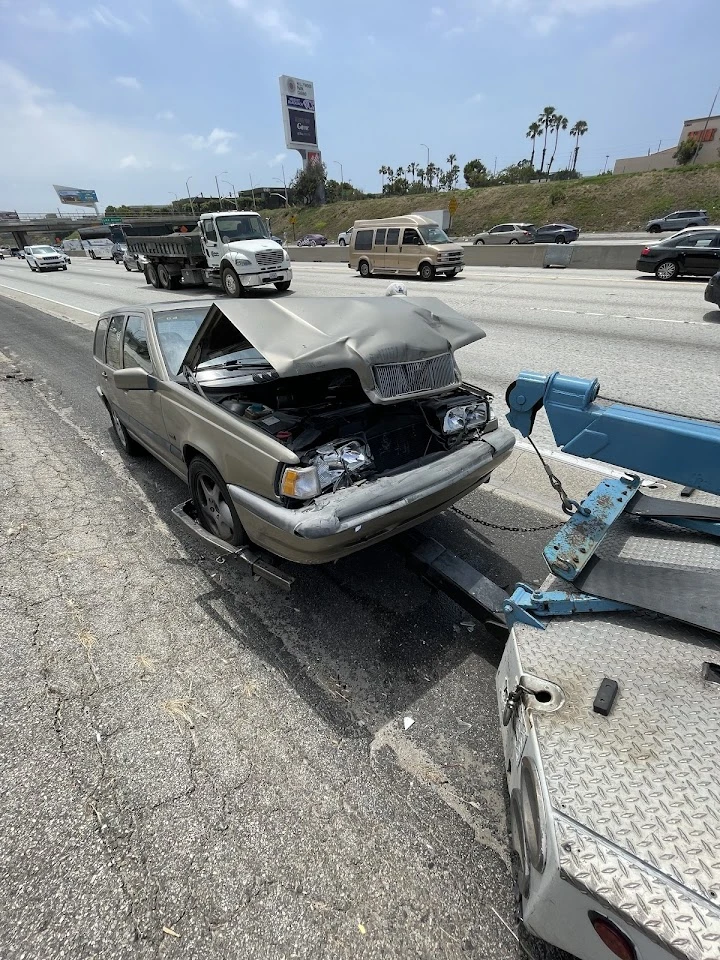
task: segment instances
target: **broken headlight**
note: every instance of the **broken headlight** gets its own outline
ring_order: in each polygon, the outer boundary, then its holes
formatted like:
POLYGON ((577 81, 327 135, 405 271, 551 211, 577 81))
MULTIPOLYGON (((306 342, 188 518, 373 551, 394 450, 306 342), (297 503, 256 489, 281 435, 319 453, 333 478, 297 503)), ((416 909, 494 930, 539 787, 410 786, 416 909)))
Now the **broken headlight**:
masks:
POLYGON ((372 456, 366 444, 357 440, 337 444, 328 443, 317 448, 313 464, 318 474, 320 485, 323 490, 345 480, 348 485, 372 468, 373 464, 372 456))
POLYGON ((285 468, 282 475, 280 485, 280 492, 285 496, 300 500, 310 500, 322 493, 317 470, 315 466, 303 467, 292 467, 285 468))
POLYGON ((451 435, 468 430, 483 428, 487 422, 493 418, 492 406, 490 401, 481 401, 455 406, 447 410, 443 419, 442 430, 444 434, 451 435))

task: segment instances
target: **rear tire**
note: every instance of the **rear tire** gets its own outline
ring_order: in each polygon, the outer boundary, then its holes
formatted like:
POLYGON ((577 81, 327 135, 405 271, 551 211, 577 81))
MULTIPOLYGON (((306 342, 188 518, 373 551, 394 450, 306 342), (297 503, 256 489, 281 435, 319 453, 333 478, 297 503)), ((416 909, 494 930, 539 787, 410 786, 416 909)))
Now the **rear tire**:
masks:
POLYGON ((238 276, 231 267, 226 267, 223 271, 221 276, 223 289, 227 296, 234 298, 239 298, 243 296, 243 288, 238 276))
POLYGON ((289 290, 291 285, 291 281, 287 280, 288 281, 279 281, 274 284, 278 291, 283 292, 289 290))
POLYGON ((154 288, 159 289, 160 287, 160 282, 157 267, 152 263, 148 263, 146 270, 146 278, 154 288))
POLYGON ((162 289, 175 289, 174 280, 166 265, 160 263, 157 268, 157 272, 160 285, 162 289))
POLYGON ((514 238, 509 241, 509 245, 518 245, 519 243, 520 242, 516 239, 514 238))
POLYGON ((559 235, 555 237, 555 243, 558 244, 564 244, 568 242, 566 238, 562 235, 559 235))
POLYGON ((131 457, 136 457, 142 455, 143 449, 140 444, 131 437, 117 415, 113 407, 108 402, 108 410, 115 436, 124 453, 131 457))
POLYGON ((342 237, 339 241, 339 245, 342 247, 346 246, 346 240, 343 238, 342 237))
POLYGON ((213 535, 237 547, 248 540, 223 478, 211 463, 203 457, 197 456, 191 461, 188 472, 188 480, 191 494, 198 518, 205 529, 213 535))
POLYGON ((126 264, 124 264, 125 268, 127 272, 131 272, 131 268, 126 264))
POLYGON ((371 275, 371 270, 370 266, 368 262, 362 259, 359 264, 359 272, 362 278, 369 278, 371 275))
POLYGON ((419 272, 420 278, 424 281, 430 281, 434 279, 435 273, 435 269, 433 265, 428 263, 423 263, 420 267, 419 272))
POLYGON ((95 252, 94 251, 90 251, 89 255, 90 257, 90 259, 95 260, 96 258, 95 252))
POLYGON ((660 262, 655 269, 655 275, 657 279, 665 281, 676 279, 680 274, 677 262, 670 260, 660 262))

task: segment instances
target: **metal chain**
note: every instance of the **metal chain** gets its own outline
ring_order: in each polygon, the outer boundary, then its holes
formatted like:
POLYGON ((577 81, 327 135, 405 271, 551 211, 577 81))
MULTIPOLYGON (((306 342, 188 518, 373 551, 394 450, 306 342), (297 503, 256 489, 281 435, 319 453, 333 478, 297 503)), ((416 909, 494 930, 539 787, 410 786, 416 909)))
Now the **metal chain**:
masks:
POLYGON ((544 459, 536 445, 529 435, 527 438, 537 455, 549 479, 551 486, 559 495, 563 512, 570 515, 584 510, 577 501, 570 499, 563 487, 561 481, 554 473, 544 459))
POLYGON ((545 525, 530 527, 521 527, 498 524, 472 516, 457 506, 453 506, 452 510, 459 515, 473 523, 504 532, 525 533, 544 531, 558 528, 564 524, 556 523, 545 525))

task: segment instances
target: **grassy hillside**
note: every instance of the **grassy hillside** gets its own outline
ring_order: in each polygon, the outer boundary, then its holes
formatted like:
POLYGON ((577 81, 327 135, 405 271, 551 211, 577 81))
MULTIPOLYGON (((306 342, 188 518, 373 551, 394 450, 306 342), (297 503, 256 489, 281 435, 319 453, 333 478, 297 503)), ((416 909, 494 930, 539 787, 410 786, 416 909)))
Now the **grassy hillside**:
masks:
MULTIPOLYGON (((497 187, 456 192, 459 205, 452 227, 453 235, 466 235, 502 222, 514 220, 541 223, 560 221, 575 224, 585 231, 642 230, 649 218, 677 209, 698 207, 707 210, 712 222, 720 222, 720 164, 643 173, 603 176, 572 181, 497 187)), ((295 213, 298 221, 295 228, 298 237, 308 232, 322 232, 332 240, 357 219, 370 219, 408 213, 414 210, 447 207, 451 195, 446 192, 328 204, 324 207, 263 211, 271 218, 273 231, 276 235, 286 229, 288 238, 293 238, 289 215, 295 213)))

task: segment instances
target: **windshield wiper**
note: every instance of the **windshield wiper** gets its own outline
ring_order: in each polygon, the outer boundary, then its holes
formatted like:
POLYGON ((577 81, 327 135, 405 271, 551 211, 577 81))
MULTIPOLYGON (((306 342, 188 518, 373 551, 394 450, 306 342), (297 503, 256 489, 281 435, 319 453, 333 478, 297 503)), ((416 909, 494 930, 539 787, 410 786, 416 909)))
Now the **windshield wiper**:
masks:
POLYGON ((263 367, 271 367, 270 363, 265 360, 248 362, 240 360, 235 360, 217 364, 210 365, 208 366, 202 365, 197 368, 199 372, 204 372, 208 370, 227 369, 239 369, 263 367))

